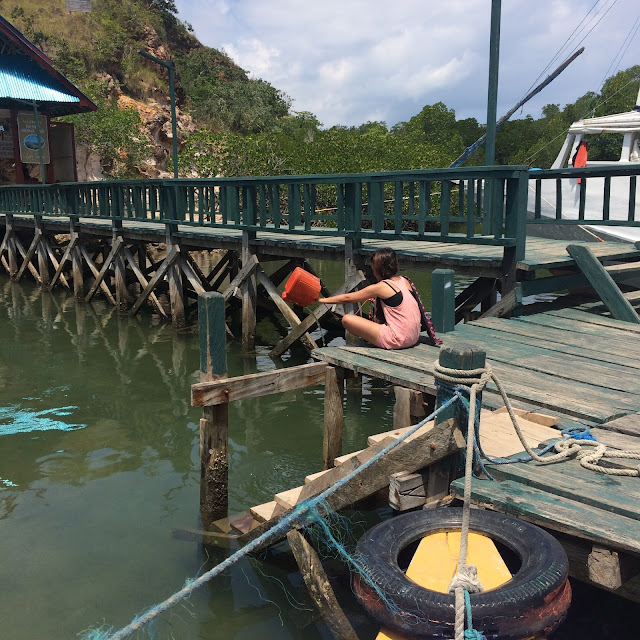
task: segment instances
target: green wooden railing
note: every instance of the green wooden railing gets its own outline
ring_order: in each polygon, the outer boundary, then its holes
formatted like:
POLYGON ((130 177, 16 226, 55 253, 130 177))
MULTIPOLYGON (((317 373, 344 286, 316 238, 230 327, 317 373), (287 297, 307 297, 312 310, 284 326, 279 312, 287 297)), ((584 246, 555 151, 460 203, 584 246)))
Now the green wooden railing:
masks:
POLYGON ((526 167, 474 167, 465 168, 354 174, 235 178, 113 181, 0 187, 0 213, 45 216, 61 216, 186 225, 208 228, 234 228, 252 231, 341 236, 355 239, 378 238, 468 243, 514 247, 519 258, 524 257, 524 241, 528 176, 526 167))
POLYGON ((605 226, 640 226, 640 209, 637 204, 640 199, 639 164, 629 164, 625 165, 584 167, 578 169, 570 168, 554 170, 530 170, 529 203, 529 218, 527 222, 531 224, 591 224, 605 226))

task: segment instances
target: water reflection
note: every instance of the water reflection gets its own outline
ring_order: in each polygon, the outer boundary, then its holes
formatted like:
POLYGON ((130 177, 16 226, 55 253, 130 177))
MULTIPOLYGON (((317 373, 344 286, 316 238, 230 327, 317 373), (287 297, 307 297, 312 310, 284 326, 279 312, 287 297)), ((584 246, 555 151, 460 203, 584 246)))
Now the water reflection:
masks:
MULTIPOLYGON (((0 598, 3 640, 67 638, 103 620, 117 627, 184 584, 184 580, 214 565, 221 557, 174 532, 199 529, 199 492, 198 423, 202 410, 190 407, 190 389, 199 368, 198 338, 194 331, 177 332, 151 314, 125 318, 97 298, 90 304, 78 302, 65 291, 43 292, 27 283, 15 284, 0 276, 0 502, 0 533, 4 542, 0 582, 7 587, 0 598)), ((273 499, 273 494, 302 483, 305 475, 320 470, 322 453, 322 388, 312 388, 291 393, 236 402, 230 406, 230 508, 234 513, 273 499)), ((323 635, 313 613, 306 610, 305 591, 288 555, 275 551, 265 560, 249 560, 191 597, 187 610, 178 607, 157 623, 157 638, 250 637, 312 639, 323 635), (305 604, 301 610, 290 604, 286 591, 305 604)), ((236 342, 228 345, 229 376, 253 373, 304 362, 309 358, 303 350, 292 351, 286 360, 272 361, 267 354, 284 329, 282 323, 263 316, 259 322, 256 353, 242 355, 236 342)), ((368 435, 391 420, 390 401, 366 390, 363 397, 350 391, 346 400, 345 451, 361 449, 368 435)))

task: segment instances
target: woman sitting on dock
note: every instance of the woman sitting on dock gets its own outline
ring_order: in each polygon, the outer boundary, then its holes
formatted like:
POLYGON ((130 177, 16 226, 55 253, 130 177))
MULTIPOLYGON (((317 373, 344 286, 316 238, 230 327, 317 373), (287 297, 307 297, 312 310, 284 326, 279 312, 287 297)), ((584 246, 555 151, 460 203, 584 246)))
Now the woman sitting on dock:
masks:
POLYGON ((345 314, 341 322, 348 332, 384 349, 400 349, 414 346, 418 341, 423 321, 423 312, 418 303, 417 293, 414 294, 412 283, 407 278, 397 275, 398 266, 396 253, 390 248, 377 250, 372 256, 371 265, 374 276, 378 282, 363 289, 349 293, 323 298, 319 298, 318 302, 326 304, 362 303, 368 300, 379 303, 383 314, 383 319, 376 313, 381 322, 367 319, 355 314, 345 314))

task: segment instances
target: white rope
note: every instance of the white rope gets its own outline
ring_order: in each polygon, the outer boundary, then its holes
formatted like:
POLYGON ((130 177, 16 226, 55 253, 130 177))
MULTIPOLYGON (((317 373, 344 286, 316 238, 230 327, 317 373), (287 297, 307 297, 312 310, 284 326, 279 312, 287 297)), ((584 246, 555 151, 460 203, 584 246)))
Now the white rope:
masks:
POLYGON ((640 459, 640 450, 608 451, 606 445, 593 441, 570 438, 560 441, 554 447, 557 454, 543 457, 534 452, 526 441, 507 395, 490 365, 472 370, 451 369, 441 366, 437 360, 434 364, 434 376, 436 380, 454 386, 468 386, 470 399, 468 415, 461 537, 457 574, 451 580, 448 591, 455 594, 455 640, 464 640, 465 609, 464 592, 477 593, 483 590, 481 583, 477 576, 477 568, 473 565, 467 565, 468 540, 471 499, 471 484, 475 435, 476 397, 489 381, 493 381, 502 397, 515 430, 525 450, 533 460, 542 464, 557 462, 574 457, 580 461, 581 466, 603 474, 626 476, 640 476, 640 466, 635 469, 612 469, 596 464, 603 458, 617 458, 640 459), (583 447, 592 449, 587 451, 583 447))

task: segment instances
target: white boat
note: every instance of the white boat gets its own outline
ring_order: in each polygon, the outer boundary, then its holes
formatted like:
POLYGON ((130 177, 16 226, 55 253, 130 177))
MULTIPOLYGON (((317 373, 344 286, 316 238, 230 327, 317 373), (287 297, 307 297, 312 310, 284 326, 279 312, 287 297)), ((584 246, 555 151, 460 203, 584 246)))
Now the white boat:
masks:
MULTIPOLYGON (((528 224, 527 233, 533 235, 566 239, 640 241, 640 227, 634 227, 592 224, 605 219, 613 221, 629 221, 630 201, 633 218, 640 223, 640 180, 626 176, 610 176, 610 184, 606 188, 604 176, 587 176, 584 186, 584 211, 580 217, 581 188, 580 179, 566 176, 560 178, 561 200, 561 219, 574 220, 582 219, 590 224, 573 225, 561 224, 528 224), (635 181, 635 200, 633 196, 633 185, 635 181), (608 211, 604 207, 608 199, 608 211)), ((640 91, 634 109, 629 112, 581 120, 571 124, 565 141, 551 169, 560 170, 577 166, 627 169, 626 173, 640 175, 640 91), (622 141, 619 158, 615 161, 586 161, 586 165, 578 160, 587 144, 601 134, 620 134, 622 141), (581 146, 581 154, 576 153, 581 146)), ((539 184, 540 192, 540 217, 545 218, 556 218, 557 202, 557 176, 550 175, 544 179, 545 172, 541 172, 539 184)), ((536 169, 530 171, 528 207, 529 218, 534 217, 536 202, 536 169)))

